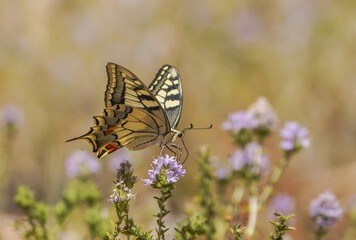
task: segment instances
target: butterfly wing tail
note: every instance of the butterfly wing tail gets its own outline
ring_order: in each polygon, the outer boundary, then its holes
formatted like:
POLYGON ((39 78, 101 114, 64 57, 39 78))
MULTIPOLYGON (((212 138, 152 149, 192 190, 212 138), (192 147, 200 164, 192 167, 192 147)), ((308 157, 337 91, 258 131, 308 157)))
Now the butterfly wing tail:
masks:
POLYGON ((87 140, 93 148, 93 152, 97 152, 97 157, 100 158, 121 148, 128 145, 134 141, 133 146, 142 145, 135 139, 145 139, 150 140, 144 145, 147 146, 154 143, 157 138, 157 128, 155 124, 157 124, 156 119, 138 109, 122 104, 104 109, 102 115, 98 116, 94 116, 94 124, 86 134, 66 141, 68 142, 82 139, 87 140))

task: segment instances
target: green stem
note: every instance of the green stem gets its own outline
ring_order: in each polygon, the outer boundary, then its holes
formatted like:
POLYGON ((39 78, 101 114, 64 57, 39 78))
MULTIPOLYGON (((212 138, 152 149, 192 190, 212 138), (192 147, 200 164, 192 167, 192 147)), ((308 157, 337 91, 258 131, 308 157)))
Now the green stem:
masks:
POLYGON ((315 233, 315 240, 321 240, 322 238, 326 233, 325 229, 322 227, 318 227, 317 231, 315 233))
POLYGON ((48 236, 46 227, 44 223, 39 225, 41 226, 43 233, 43 238, 44 240, 48 240, 49 239, 48 236))
MULTIPOLYGON (((162 207, 160 210, 158 222, 159 222, 158 225, 158 240, 162 239, 161 238, 161 235, 163 240, 164 238, 164 234, 162 234, 162 225, 164 224, 163 221, 163 212, 162 207)), ((161 199, 163 202, 163 195, 161 199)), ((165 206, 163 205, 162 205, 163 207, 165 206)))
POLYGON ((160 211, 157 216, 158 217, 157 221, 158 227, 157 233, 158 237, 158 240, 165 240, 165 232, 169 229, 164 225, 164 221, 163 219, 169 212, 165 207, 165 203, 171 196, 171 195, 170 191, 162 191, 161 189, 161 196, 159 199, 157 196, 157 203, 159 207, 160 211))
POLYGON ((256 184, 252 184, 250 189, 251 195, 249 199, 249 216, 247 225, 246 232, 245 231, 247 237, 251 237, 254 233, 257 221, 258 212, 259 208, 259 205, 257 191, 257 186, 256 184))
POLYGON ((277 183, 286 167, 288 166, 289 160, 287 159, 282 159, 279 164, 278 167, 275 168, 272 174, 268 183, 263 190, 263 191, 260 197, 260 207, 267 201, 271 194, 276 183, 277 183))
POLYGON ((236 225, 239 220, 241 212, 240 204, 242 200, 245 193, 245 187, 240 186, 238 187, 234 187, 234 189, 231 196, 231 202, 229 205, 232 209, 232 216, 231 220, 229 224, 230 228, 227 229, 226 230, 226 236, 230 236, 231 234, 230 227, 231 229, 235 223, 236 225))
POLYGON ((26 239, 31 239, 30 237, 32 236, 37 237, 36 234, 36 228, 37 228, 35 223, 34 220, 33 215, 32 217, 31 213, 29 209, 24 209, 25 214, 28 218, 28 221, 31 226, 30 235, 26 235, 26 239))
POLYGON ((199 164, 199 168, 200 176, 199 176, 201 188, 200 193, 200 204, 205 211, 204 214, 206 218, 206 223, 208 230, 207 240, 211 240, 214 239, 214 235, 216 230, 215 227, 214 218, 215 214, 213 194, 212 195, 213 177, 212 170, 209 161, 209 152, 204 152, 206 153, 201 153, 199 164))
MULTIPOLYGON (((129 217, 128 212, 129 214, 129 209, 128 208, 125 210, 126 216, 125 228, 128 229, 129 227, 128 222, 129 224, 129 217)), ((131 239, 130 238, 129 234, 128 236, 127 234, 127 240, 131 239)))

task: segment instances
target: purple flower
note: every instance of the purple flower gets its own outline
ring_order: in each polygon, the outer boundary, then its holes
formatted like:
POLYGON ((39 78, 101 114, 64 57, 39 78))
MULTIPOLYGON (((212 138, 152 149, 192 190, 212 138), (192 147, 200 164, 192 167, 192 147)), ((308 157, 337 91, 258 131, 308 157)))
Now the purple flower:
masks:
POLYGON ((230 113, 227 120, 221 124, 223 125, 221 126, 223 130, 230 130, 236 133, 240 131, 242 129, 252 129, 258 126, 255 125, 255 121, 253 121, 253 116, 251 113, 244 111, 239 111, 235 113, 230 113))
POLYGON ((115 189, 114 188, 113 193, 114 194, 110 195, 109 201, 113 204, 117 203, 118 201, 119 203, 119 196, 117 192, 117 189, 115 189))
POLYGON ((244 149, 235 151, 229 158, 229 162, 231 166, 234 171, 238 171, 244 169, 246 169, 254 173, 259 174, 264 170, 268 168, 269 163, 269 159, 267 155, 263 154, 262 149, 262 148, 258 143, 252 142, 246 145, 244 149))
POLYGON ((215 174, 217 180, 223 180, 228 178, 230 173, 229 169, 227 167, 220 165, 222 166, 220 166, 216 169, 215 174))
POLYGON ((8 104, 2 109, 1 120, 2 124, 6 126, 9 125, 13 125, 17 126, 22 124, 24 119, 22 110, 17 106, 13 104, 8 104))
POLYGON ((118 203, 125 201, 128 201, 135 198, 135 194, 132 193, 131 189, 130 189, 127 187, 125 185, 123 181, 122 181, 118 183, 117 182, 115 190, 114 188, 113 190, 113 194, 111 194, 108 201, 109 201, 113 204, 118 203))
POLYGON ((257 101, 250 106, 247 111, 239 111, 235 113, 230 113, 227 120, 222 123, 222 129, 232 131, 235 133, 239 132, 242 129, 255 129, 261 127, 269 129, 275 129, 278 124, 278 119, 275 111, 270 104, 266 98, 260 96, 257 101))
POLYGON ((261 127, 268 129, 275 129, 278 125, 278 120, 277 115, 275 111, 271 105, 265 97, 259 97, 256 102, 251 105, 248 109, 248 113, 250 113, 253 117, 253 121, 252 125, 254 126, 261 127))
POLYGON ((296 122, 286 122, 283 129, 280 131, 280 135, 285 139, 279 144, 281 148, 286 151, 290 151, 304 147, 304 148, 309 147, 310 143, 310 141, 307 137, 309 132, 307 128, 303 126, 296 122))
POLYGON ((209 160, 210 160, 212 166, 215 170, 215 176, 217 180, 223 180, 228 178, 230 174, 230 169, 224 164, 220 162, 218 157, 216 156, 211 156, 209 160))
POLYGON ((156 159, 155 158, 152 165, 151 163, 152 170, 148 170, 149 179, 145 179, 144 182, 145 185, 150 185, 154 184, 157 180, 158 175, 159 176, 165 171, 167 178, 166 180, 168 184, 170 184, 178 181, 179 177, 183 177, 186 172, 182 165, 178 163, 175 156, 174 157, 170 157, 170 156, 166 154, 165 156, 161 156, 156 159))
POLYGON ((277 210, 284 215, 289 215, 293 213, 295 209, 295 202, 293 198, 286 194, 282 194, 275 196, 271 203, 271 204, 270 208, 273 212, 277 210))
POLYGON ((100 162, 97 158, 86 152, 85 151, 77 150, 68 157, 65 162, 67 175, 71 178, 85 174, 98 172, 101 168, 100 162))
POLYGON ((319 227, 326 227, 330 226, 340 218, 343 212, 334 194, 329 191, 319 195, 316 199, 312 200, 309 207, 310 213, 311 216, 316 223, 319 227))

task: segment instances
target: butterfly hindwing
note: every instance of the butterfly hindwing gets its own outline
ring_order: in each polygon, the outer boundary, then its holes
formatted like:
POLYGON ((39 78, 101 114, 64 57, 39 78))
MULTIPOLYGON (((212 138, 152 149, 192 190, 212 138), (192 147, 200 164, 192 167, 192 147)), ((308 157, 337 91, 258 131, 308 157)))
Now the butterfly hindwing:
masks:
POLYGON ((179 122, 181 114, 182 109, 183 97, 182 86, 178 70, 174 67, 169 65, 165 65, 160 68, 154 79, 148 88, 151 92, 156 98, 162 106, 165 111, 171 128, 176 128, 179 122))
POLYGON ((164 122, 153 114, 147 112, 143 109, 133 107, 123 104, 118 104, 104 109, 102 115, 94 116, 94 124, 87 133, 77 138, 69 140, 86 139, 92 146, 94 152, 97 152, 98 157, 101 157, 127 145, 130 150, 139 150, 154 144, 160 137, 163 133, 164 129, 159 126, 163 126, 164 122))

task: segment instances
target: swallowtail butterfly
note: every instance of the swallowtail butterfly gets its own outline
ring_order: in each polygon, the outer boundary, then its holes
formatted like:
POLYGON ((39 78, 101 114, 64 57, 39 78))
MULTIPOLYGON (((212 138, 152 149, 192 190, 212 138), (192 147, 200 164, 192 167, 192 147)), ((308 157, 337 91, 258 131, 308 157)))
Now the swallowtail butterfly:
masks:
POLYGON ((86 134, 69 140, 68 141, 83 139, 88 140, 99 158, 111 153, 125 146, 130 150, 140 150, 159 143, 163 151, 163 147, 178 146, 172 143, 177 137, 182 137, 184 132, 176 129, 180 119, 183 99, 181 82, 178 70, 174 67, 169 65, 165 65, 161 67, 151 84, 147 87, 137 76, 127 69, 119 65, 110 62, 106 66, 108 81, 105 96, 105 107, 101 115, 94 116, 94 124, 86 134))

